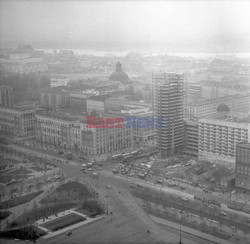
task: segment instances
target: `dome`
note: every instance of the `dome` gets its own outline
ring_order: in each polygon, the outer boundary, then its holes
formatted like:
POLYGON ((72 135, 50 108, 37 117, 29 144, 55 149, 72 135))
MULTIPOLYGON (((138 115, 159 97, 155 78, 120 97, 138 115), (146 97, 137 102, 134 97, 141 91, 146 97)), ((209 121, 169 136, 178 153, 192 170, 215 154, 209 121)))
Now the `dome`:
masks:
POLYGON ((109 78, 110 81, 119 81, 125 83, 130 80, 128 76, 125 72, 122 71, 122 67, 121 63, 118 62, 116 65, 116 71, 111 74, 109 78))

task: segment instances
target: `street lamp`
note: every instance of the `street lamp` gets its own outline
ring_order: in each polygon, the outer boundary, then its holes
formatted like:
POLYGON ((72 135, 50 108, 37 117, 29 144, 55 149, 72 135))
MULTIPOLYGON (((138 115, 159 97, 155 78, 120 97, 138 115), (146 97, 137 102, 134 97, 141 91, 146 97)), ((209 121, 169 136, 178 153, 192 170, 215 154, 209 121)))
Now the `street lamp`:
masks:
POLYGON ((107 216, 108 214, 108 197, 110 196, 106 195, 108 196, 105 196, 107 200, 107 216))
POLYGON ((181 215, 180 228, 180 239, 179 244, 182 244, 182 239, 181 241, 182 235, 182 228, 181 230, 182 225, 183 215, 183 211, 182 210, 180 211, 181 215))

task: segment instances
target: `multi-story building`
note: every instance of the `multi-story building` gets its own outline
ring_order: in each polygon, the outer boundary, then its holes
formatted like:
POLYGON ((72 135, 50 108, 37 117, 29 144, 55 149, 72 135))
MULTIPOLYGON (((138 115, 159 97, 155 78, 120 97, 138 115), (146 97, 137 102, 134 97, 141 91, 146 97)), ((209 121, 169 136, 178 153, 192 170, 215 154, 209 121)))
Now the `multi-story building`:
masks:
POLYGON ((63 108, 68 107, 70 102, 70 97, 69 93, 59 88, 49 88, 51 89, 47 89, 40 92, 40 106, 47 109, 53 110, 57 110, 63 108))
POLYGON ((9 86, 3 85, 1 85, 0 88, 0 106, 7 107, 12 107, 13 105, 13 88, 9 86))
POLYGON ((31 137, 35 136, 35 127, 36 121, 35 112, 34 108, 26 108, 28 107, 22 108, 23 107, 15 108, 10 108, 0 107, 0 131, 3 136, 10 137, 15 137, 13 136, 22 137, 31 137))
POLYGON ((80 140, 81 136, 80 129, 80 119, 69 114, 57 114, 53 113, 37 112, 36 117, 37 117, 36 136, 37 141, 53 146, 57 148, 68 149, 73 149, 75 150, 80 149, 80 140))
MULTIPOLYGON (((89 128, 87 121, 83 121, 80 125, 82 133, 82 150, 85 154, 86 157, 95 157, 102 156, 107 158, 113 155, 113 154, 117 154, 133 150, 133 127, 127 127, 127 123, 126 119, 124 115, 115 115, 115 117, 124 118, 124 121, 119 123, 114 121, 114 126, 111 128, 102 128, 102 126, 94 128, 89 128)), ((112 115, 105 115, 100 117, 104 118, 112 118, 112 115)))
POLYGON ((48 70, 48 68, 46 64, 44 62, 42 58, 26 58, 22 59, 0 59, 0 71, 5 74, 9 74, 18 73, 22 74, 35 73, 43 73, 48 70))
POLYGON ((236 160, 235 179, 235 184, 238 188, 239 187, 250 190, 250 143, 241 143, 237 145, 236 150, 236 160))
POLYGON ((103 112, 105 109, 105 102, 109 97, 110 99, 110 95, 101 95, 97 96, 93 96, 87 99, 87 110, 88 112, 95 111, 103 112))
POLYGON ((185 122, 185 148, 184 152, 189 155, 196 157, 198 156, 199 140, 199 136, 198 121, 192 121, 188 120, 186 121, 185 122))
POLYGON ((51 87, 55 87, 68 86, 69 82, 70 82, 70 78, 66 77, 67 78, 58 78, 52 77, 54 78, 50 78, 50 81, 51 87))
POLYGON ((70 93, 70 104, 69 106, 71 111, 77 113, 82 114, 86 112, 87 112, 87 100, 88 96, 84 94, 78 93, 70 93))
POLYGON ((136 119, 137 121, 141 119, 145 121, 144 122, 139 124, 139 127, 137 122, 136 124, 133 132, 134 146, 136 147, 140 147, 145 148, 145 146, 155 146, 155 122, 149 125, 147 122, 153 119, 154 120, 152 111, 148 111, 148 112, 135 113, 134 115, 132 112, 131 117, 136 115, 136 119))
POLYGON ((199 120, 199 158, 206 159, 215 163, 220 163, 232 167, 236 166, 235 165, 236 147, 238 143, 245 142, 250 142, 250 123, 245 122, 245 120, 234 115, 222 113, 217 115, 210 118, 204 118, 199 120))
POLYGON ((187 105, 187 118, 190 119, 195 119, 210 115, 212 115, 216 113, 218 108, 221 104, 225 104, 228 108, 230 111, 243 112, 249 112, 250 108, 250 94, 239 94, 235 95, 213 99, 202 100, 198 102, 194 102, 187 105))
POLYGON ((162 157, 167 157, 176 151, 182 150, 184 146, 184 110, 183 91, 184 77, 182 74, 170 73, 162 73, 153 75, 153 106, 155 117, 162 119, 162 124, 161 128, 156 129, 156 145, 160 150, 162 157))
POLYGON ((202 99, 202 87, 200 85, 196 84, 189 84, 187 88, 187 95, 188 101, 196 101, 202 99))
POLYGON ((202 85, 201 88, 201 94, 202 98, 207 99, 213 99, 221 97, 235 95, 239 93, 237 90, 230 88, 214 86, 208 86, 202 85))
POLYGON ((110 110, 121 110, 123 107, 125 103, 125 100, 115 96, 116 97, 110 97, 105 100, 105 109, 110 110))

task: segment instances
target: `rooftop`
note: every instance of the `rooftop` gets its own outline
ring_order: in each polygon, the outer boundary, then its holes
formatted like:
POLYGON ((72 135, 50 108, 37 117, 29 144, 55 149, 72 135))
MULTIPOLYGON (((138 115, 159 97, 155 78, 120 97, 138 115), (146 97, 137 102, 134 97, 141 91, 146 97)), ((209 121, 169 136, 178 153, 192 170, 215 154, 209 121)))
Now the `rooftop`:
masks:
POLYGON ((92 100, 105 101, 107 99, 111 97, 112 96, 108 94, 106 95, 92 96, 89 98, 87 99, 92 100))
POLYGON ((65 121, 70 122, 77 121, 81 121, 79 120, 83 117, 73 115, 69 113, 58 113, 42 111, 38 111, 37 113, 36 111, 36 115, 42 116, 50 118, 52 118, 65 121))
POLYGON ((250 149, 250 143, 248 143, 242 142, 244 143, 240 143, 236 146, 239 147, 247 149, 250 149))
POLYGON ((217 98, 213 99, 207 99, 201 100, 198 102, 193 102, 188 104, 188 106, 192 106, 197 107, 209 104, 217 103, 226 101, 235 99, 245 97, 250 97, 250 94, 248 93, 244 93, 246 94, 238 94, 222 97, 217 98))
POLYGON ((53 87, 51 88, 45 89, 40 92, 46 93, 61 94, 66 94, 69 92, 59 87, 53 87))

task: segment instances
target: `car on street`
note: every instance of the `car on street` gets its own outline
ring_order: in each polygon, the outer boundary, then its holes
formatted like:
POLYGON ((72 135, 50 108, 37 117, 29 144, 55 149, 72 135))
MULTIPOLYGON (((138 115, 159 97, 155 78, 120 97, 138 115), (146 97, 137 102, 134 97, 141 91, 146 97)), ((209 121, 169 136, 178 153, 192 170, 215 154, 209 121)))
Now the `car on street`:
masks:
POLYGON ((111 189, 112 188, 111 185, 107 185, 106 188, 107 189, 111 189))
POLYGON ((221 210, 220 215, 225 216, 227 216, 227 213, 223 211, 222 212, 221 210))
POLYGON ((71 236, 72 235, 72 231, 68 231, 67 233, 66 231, 66 236, 71 236))

